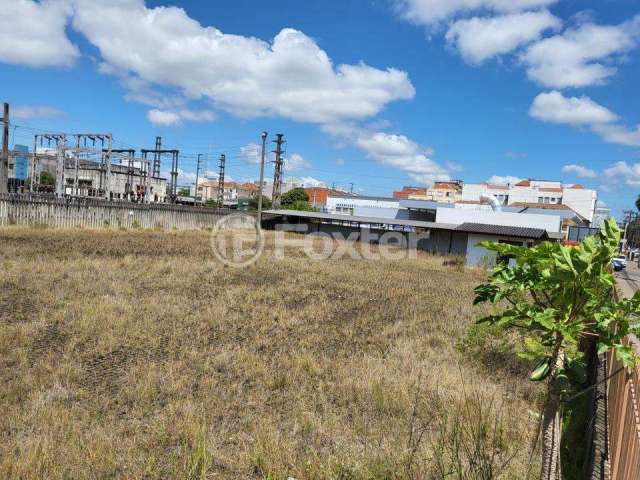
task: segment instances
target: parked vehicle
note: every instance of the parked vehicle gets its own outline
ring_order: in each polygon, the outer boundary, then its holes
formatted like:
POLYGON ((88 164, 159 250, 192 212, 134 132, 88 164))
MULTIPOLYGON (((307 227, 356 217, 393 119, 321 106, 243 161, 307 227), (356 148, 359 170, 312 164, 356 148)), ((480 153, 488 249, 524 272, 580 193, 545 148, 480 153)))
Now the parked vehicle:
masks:
POLYGON ((614 257, 612 261, 612 266, 615 272, 616 271, 620 271, 627 268, 627 260, 625 256, 621 255, 618 256, 614 257))

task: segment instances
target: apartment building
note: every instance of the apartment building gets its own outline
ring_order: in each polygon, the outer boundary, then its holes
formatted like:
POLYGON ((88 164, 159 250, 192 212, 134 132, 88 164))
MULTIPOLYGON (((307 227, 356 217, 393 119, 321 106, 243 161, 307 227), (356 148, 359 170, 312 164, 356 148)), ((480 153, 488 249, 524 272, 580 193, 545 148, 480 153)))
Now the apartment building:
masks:
POLYGON ((393 192, 393 198, 400 200, 424 200, 445 203, 454 203, 462 200, 462 196, 463 182, 459 180, 453 180, 449 181, 440 181, 436 182, 430 187, 418 187, 406 186, 400 191, 393 192))
POLYGON ((598 194, 595 190, 586 189, 580 184, 563 184, 557 181, 526 179, 512 185, 498 185, 486 183, 472 184, 464 184, 462 191, 462 202, 480 202, 483 196, 493 196, 503 205, 563 205, 574 211, 589 222, 593 222, 598 194))

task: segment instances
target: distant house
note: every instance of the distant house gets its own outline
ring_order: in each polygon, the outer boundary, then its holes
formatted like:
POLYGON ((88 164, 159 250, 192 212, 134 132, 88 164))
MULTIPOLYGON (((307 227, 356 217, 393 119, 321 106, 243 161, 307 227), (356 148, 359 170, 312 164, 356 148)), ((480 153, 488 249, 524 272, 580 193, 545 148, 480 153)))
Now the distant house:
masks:
POLYGON ((589 222, 593 221, 595 213, 597 198, 596 190, 585 189, 581 184, 563 184, 557 181, 527 179, 513 184, 498 185, 486 183, 472 184, 464 184, 462 191, 462 201, 480 201, 482 197, 493 196, 503 205, 525 204, 550 205, 564 205, 578 214, 589 222))

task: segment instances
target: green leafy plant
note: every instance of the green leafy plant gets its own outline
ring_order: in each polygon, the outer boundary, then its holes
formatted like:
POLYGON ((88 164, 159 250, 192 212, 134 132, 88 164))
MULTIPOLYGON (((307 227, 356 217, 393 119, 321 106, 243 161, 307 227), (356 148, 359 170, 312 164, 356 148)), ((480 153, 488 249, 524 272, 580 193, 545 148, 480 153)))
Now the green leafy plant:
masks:
POLYGON ((281 204, 284 208, 284 206, 293 205, 299 202, 309 202, 309 197, 306 191, 302 188, 295 188, 281 195, 281 204))
POLYGON ((630 299, 615 300, 615 279, 611 272, 611 262, 618 249, 620 232, 615 222, 611 219, 603 224, 599 235, 588 237, 577 247, 565 246, 558 243, 544 242, 532 247, 523 247, 484 241, 481 246, 501 257, 514 259, 511 265, 501 263, 494 268, 487 282, 477 287, 474 304, 489 302, 508 306, 502 312, 482 318, 477 322, 498 326, 507 330, 516 329, 524 333, 524 356, 537 363, 529 379, 547 382, 547 394, 542 421, 543 452, 541 477, 545 480, 555 479, 559 472, 560 417, 559 408, 562 400, 569 392, 572 380, 577 382, 584 381, 584 346, 594 341, 599 354, 613 349, 618 359, 627 367, 635 366, 637 359, 632 349, 623 343, 624 337, 635 330, 640 309, 640 292, 630 299))

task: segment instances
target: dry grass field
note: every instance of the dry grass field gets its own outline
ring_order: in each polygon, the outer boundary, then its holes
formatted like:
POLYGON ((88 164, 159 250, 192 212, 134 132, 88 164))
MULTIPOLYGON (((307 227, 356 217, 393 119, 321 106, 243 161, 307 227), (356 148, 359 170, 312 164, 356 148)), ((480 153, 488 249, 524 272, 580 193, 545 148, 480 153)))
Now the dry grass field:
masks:
POLYGON ((504 346, 464 334, 483 311, 471 306, 473 287, 482 280, 482 273, 444 265, 442 258, 421 254, 417 260, 358 261, 348 259, 313 262, 294 250, 282 261, 265 256, 247 270, 224 267, 211 255, 208 232, 59 231, 11 227, 0 232, 0 478, 43 479, 151 478, 382 479, 450 478, 455 479, 524 478, 536 425, 540 397, 504 346))

